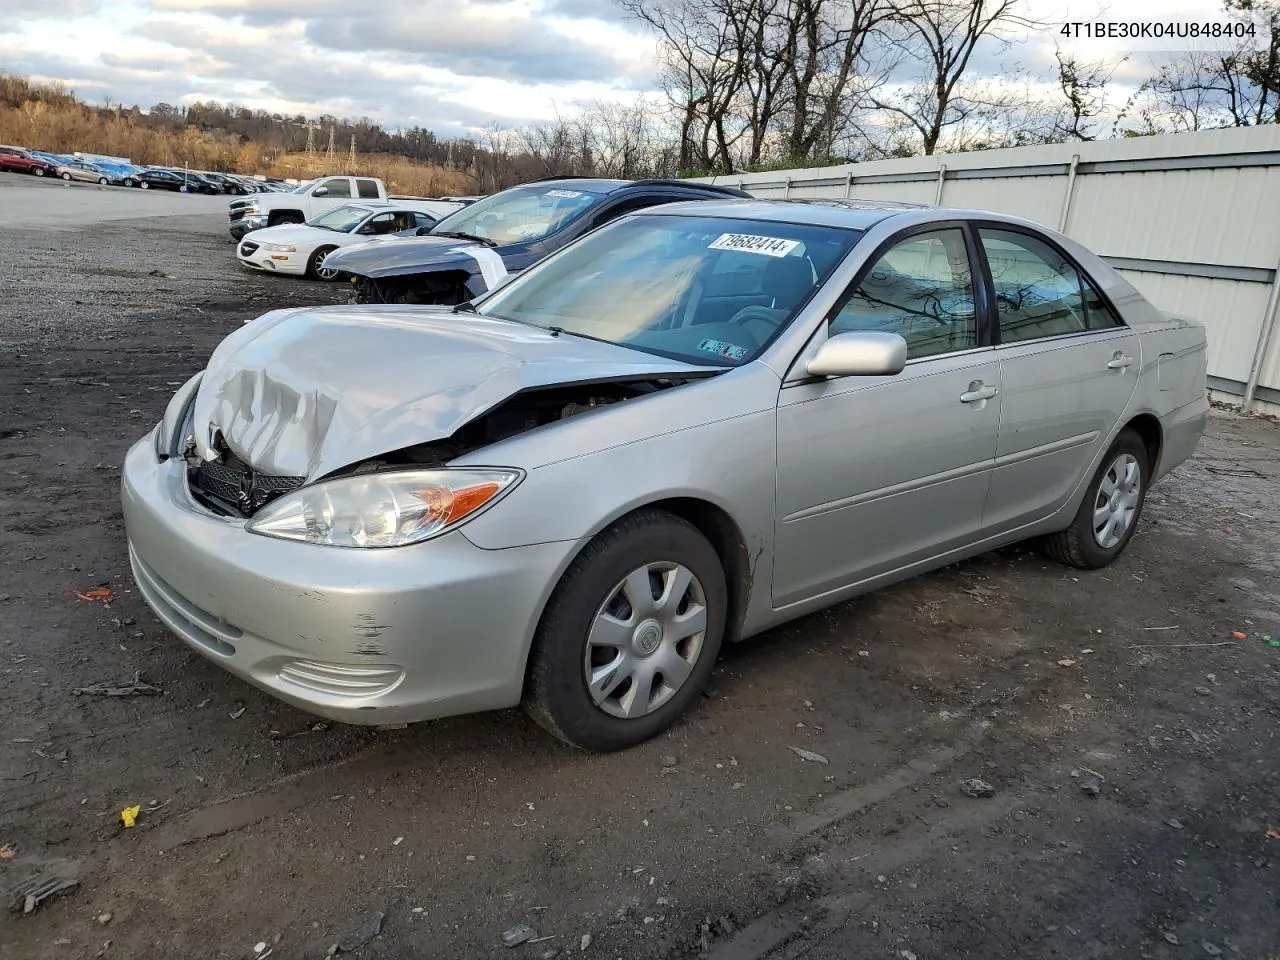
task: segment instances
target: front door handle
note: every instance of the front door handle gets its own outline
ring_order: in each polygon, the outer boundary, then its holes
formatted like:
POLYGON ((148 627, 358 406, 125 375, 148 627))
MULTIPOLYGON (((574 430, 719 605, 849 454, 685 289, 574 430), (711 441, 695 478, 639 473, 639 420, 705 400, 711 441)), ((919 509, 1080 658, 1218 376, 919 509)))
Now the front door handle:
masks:
POLYGON ((969 385, 969 389, 965 392, 961 394, 960 399, 961 403, 970 403, 987 400, 996 396, 999 392, 998 387, 991 385, 985 385, 980 381, 974 381, 969 385))
POLYGON ((1107 364, 1108 369, 1125 369, 1131 365, 1133 361, 1132 358, 1122 354, 1121 352, 1117 352, 1112 359, 1107 364))

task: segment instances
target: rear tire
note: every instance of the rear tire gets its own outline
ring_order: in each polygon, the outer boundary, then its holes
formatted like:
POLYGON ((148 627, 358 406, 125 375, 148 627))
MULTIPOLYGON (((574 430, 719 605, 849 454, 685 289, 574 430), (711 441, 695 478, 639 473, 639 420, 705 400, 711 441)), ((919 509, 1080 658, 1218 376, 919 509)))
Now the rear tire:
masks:
POLYGON ((636 745, 666 730, 695 702, 714 666, 724 632, 727 608, 725 576, 717 552, 692 524, 660 509, 645 509, 624 518, 594 538, 571 564, 552 594, 538 627, 530 655, 523 704, 530 716, 548 732, 572 746, 591 751, 612 751, 636 745))
POLYGON ((104 186, 109 184, 108 178, 102 177, 97 181, 100 185, 104 186))
POLYGON ((1062 564, 1082 569, 1099 569, 1112 563, 1124 550, 1136 531, 1145 501, 1150 470, 1146 446, 1135 431, 1125 427, 1120 433, 1102 460, 1086 491, 1077 514, 1068 528, 1045 538, 1042 544, 1047 555, 1062 564))
POLYGON ((69 181, 72 179, 70 173, 62 173, 61 178, 65 181, 69 181))

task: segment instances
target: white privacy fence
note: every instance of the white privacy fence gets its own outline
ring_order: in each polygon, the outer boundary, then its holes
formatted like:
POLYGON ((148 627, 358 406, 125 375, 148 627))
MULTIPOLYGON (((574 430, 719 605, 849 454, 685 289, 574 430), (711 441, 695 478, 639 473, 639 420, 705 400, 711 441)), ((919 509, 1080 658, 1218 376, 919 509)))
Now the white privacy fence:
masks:
POLYGON ((1160 308, 1196 317, 1207 326, 1209 386, 1220 399, 1280 414, 1280 222, 1280 125, 1096 142, 1050 145, 708 178, 708 182, 739 187, 761 198, 807 197, 891 200, 1002 212, 1037 221, 1069 235, 1104 257, 1160 308))

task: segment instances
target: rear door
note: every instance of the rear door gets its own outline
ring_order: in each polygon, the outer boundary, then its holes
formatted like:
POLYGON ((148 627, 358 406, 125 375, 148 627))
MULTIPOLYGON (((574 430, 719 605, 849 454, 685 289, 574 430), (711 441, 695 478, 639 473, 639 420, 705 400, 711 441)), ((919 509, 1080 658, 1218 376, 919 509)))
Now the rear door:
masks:
POLYGON ((1063 505, 1109 437, 1134 392, 1141 367, 1141 338, 1123 323, 1081 268, 1047 236, 1027 228, 991 222, 974 224, 998 340, 997 346, 1003 402, 995 465, 983 522, 989 534, 1011 530, 1049 515, 1063 505))

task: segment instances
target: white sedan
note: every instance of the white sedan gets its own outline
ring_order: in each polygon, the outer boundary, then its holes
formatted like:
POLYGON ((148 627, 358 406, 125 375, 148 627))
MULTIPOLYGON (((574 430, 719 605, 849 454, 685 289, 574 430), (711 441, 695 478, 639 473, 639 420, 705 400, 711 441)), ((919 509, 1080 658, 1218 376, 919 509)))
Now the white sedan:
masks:
POLYGON ((409 205, 381 202, 350 203, 325 212, 302 224, 285 224, 253 231, 239 242, 236 255, 244 266, 263 271, 306 276, 313 279, 330 281, 338 279, 339 271, 325 268, 323 264, 328 254, 337 248, 368 241, 373 238, 397 235, 415 235, 419 230, 428 229, 438 221, 433 215, 409 205))

